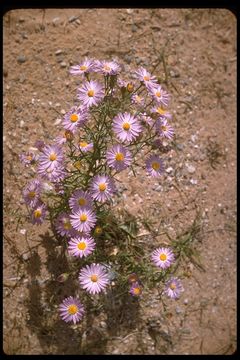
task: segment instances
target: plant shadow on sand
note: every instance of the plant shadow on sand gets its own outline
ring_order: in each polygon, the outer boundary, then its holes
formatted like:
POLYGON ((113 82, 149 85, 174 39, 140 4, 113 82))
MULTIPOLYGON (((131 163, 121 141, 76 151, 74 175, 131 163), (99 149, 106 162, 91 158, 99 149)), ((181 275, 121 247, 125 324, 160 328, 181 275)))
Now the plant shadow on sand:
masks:
POLYGON ((104 303, 100 310, 94 308, 90 297, 85 298, 84 303, 85 307, 92 310, 86 311, 82 322, 75 326, 67 324, 59 317, 58 307, 64 298, 79 293, 79 282, 73 277, 69 277, 64 283, 60 283, 56 280, 60 274, 65 273, 69 271, 69 264, 65 256, 64 247, 59 246, 59 239, 47 232, 43 235, 40 235, 42 243, 47 255, 45 265, 51 276, 44 280, 38 280, 42 272, 42 262, 40 256, 36 251, 32 251, 26 269, 27 274, 29 278, 28 292, 28 296, 26 300, 27 312, 27 325, 37 336, 44 354, 104 354, 107 341, 109 337, 116 336, 134 328, 137 323, 138 312, 139 308, 137 299, 132 298, 130 294, 119 296, 120 289, 110 287, 104 297, 104 303), (107 328, 103 330, 99 326, 94 320, 102 311, 105 311, 107 328))

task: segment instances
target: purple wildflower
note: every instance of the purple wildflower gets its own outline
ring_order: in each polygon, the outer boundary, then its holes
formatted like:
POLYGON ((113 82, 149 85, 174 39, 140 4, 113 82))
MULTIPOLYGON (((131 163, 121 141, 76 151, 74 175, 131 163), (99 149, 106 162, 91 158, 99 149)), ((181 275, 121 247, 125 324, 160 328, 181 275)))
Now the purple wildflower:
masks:
POLYGON ((158 133, 160 137, 169 138, 167 139, 172 139, 174 135, 174 129, 168 124, 167 120, 163 118, 159 118, 158 120, 157 118, 155 125, 156 123, 156 128, 158 133))
POLYGON ((82 101, 84 106, 88 108, 101 102, 104 97, 104 90, 101 84, 100 85, 97 81, 91 80, 88 82, 86 81, 82 86, 82 87, 78 89, 78 99, 82 101))
POLYGON ((24 201, 28 205, 32 208, 33 208, 38 204, 42 188, 41 182, 37 179, 34 179, 26 185, 22 192, 24 201))
POLYGON ((82 237, 78 236, 80 237, 75 237, 70 239, 68 246, 68 250, 69 254, 80 258, 85 257, 92 253, 94 251, 96 244, 92 237, 82 237))
POLYGON ((91 294, 95 294, 101 292, 108 285, 109 281, 109 276, 105 266, 98 264, 93 263, 93 264, 87 266, 81 269, 79 276, 79 280, 81 287, 87 291, 91 294))
POLYGON ((136 139, 139 135, 142 130, 141 126, 138 121, 135 117, 128 113, 119 113, 113 120, 113 129, 116 134, 117 138, 121 141, 130 142, 136 139))
POLYGON ((106 175, 97 175, 93 177, 93 178, 90 185, 90 192, 93 199, 98 201, 100 202, 104 202, 110 199, 115 191, 115 186, 113 180, 113 179, 106 175))
POLYGON ((142 286, 137 282, 133 282, 131 286, 130 291, 129 291, 132 296, 136 297, 140 295, 141 295, 142 291, 142 286))
POLYGON ((92 72, 96 71, 95 70, 95 60, 86 58, 85 57, 84 61, 77 65, 72 66, 70 69, 70 74, 75 75, 80 75, 92 72))
POLYGON ((46 205, 43 203, 39 202, 32 210, 31 216, 31 220, 33 224, 37 224, 38 225, 42 224, 45 218, 46 214, 46 205))
POLYGON ((89 192, 81 190, 82 189, 79 189, 75 190, 69 200, 69 205, 70 207, 74 212, 80 209, 86 208, 90 208, 92 206, 93 202, 90 194, 89 193, 89 192))
POLYGON ((152 155, 147 159, 146 164, 146 169, 149 175, 150 175, 153 177, 155 177, 163 174, 164 170, 164 165, 162 159, 160 158, 156 155, 152 155))
POLYGON ((30 165, 34 164, 35 163, 37 159, 37 155, 32 152, 28 151, 25 153, 23 153, 19 155, 19 158, 22 163, 27 167, 30 165))
POLYGON ((70 297, 65 298, 62 303, 59 307, 60 315, 63 320, 68 323, 68 322, 72 322, 75 324, 81 320, 83 316, 85 311, 83 306, 79 300, 75 298, 70 296, 70 297))
POLYGON ((155 265, 163 269, 165 269, 171 266, 175 259, 174 255, 171 249, 162 247, 163 248, 158 248, 153 251, 151 258, 155 265))
POLYGON ((179 279, 175 277, 171 277, 166 283, 165 286, 164 293, 171 298, 175 299, 180 297, 180 293, 184 291, 184 289, 181 283, 180 279, 179 279))
POLYGON ((71 110, 67 113, 65 114, 63 122, 63 127, 67 130, 69 130, 75 133, 77 129, 84 126, 85 122, 86 122, 88 113, 86 107, 77 107, 75 106, 71 108, 71 110))
POLYGON ((97 61, 96 64, 96 72, 100 72, 102 74, 106 76, 107 75, 118 75, 121 70, 121 68, 119 64, 118 64, 114 61, 107 61, 103 60, 105 61, 97 61))
POLYGON ((170 97, 168 93, 164 90, 162 88, 160 85, 152 84, 154 85, 150 85, 148 88, 150 94, 158 104, 159 104, 166 107, 168 105, 170 97))
POLYGON ((88 232, 95 226, 96 222, 96 216, 94 212, 92 210, 84 208, 85 209, 79 209, 70 214, 70 220, 73 227, 73 228, 82 232, 88 232))
POLYGON ((55 227, 58 234, 62 236, 67 236, 69 237, 73 235, 73 228, 71 223, 70 220, 69 214, 65 213, 67 212, 63 212, 61 213, 60 213, 55 221, 55 227))
POLYGON ((129 150, 121 145, 117 144, 107 151, 106 156, 107 162, 109 166, 110 167, 118 171, 118 172, 123 170, 125 169, 131 164, 132 160, 132 156, 129 150))

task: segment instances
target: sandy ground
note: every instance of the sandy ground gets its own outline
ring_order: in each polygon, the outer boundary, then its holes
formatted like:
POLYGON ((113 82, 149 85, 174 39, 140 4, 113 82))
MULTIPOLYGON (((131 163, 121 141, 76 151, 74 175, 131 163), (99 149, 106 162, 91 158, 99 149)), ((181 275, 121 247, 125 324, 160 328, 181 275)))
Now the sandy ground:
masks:
MULTIPOLYGON (((236 19, 230 11, 218 9, 63 9, 31 10, 13 10, 4 16, 3 50, 4 90, 3 98, 4 112, 3 134, 4 170, 4 351, 9 354, 232 354, 236 348, 236 19), (192 227, 197 212, 201 214, 201 228, 194 245, 199 254, 200 267, 186 261, 182 271, 185 291, 178 301, 166 300, 165 309, 156 289, 144 293, 138 307, 131 305, 123 311, 127 321, 118 318, 123 309, 114 303, 110 304, 110 310, 93 316, 76 329, 68 326, 59 319, 57 313, 57 301, 52 303, 52 296, 61 297, 68 294, 68 287, 55 281, 63 264, 56 263, 58 249, 53 243, 49 226, 45 224, 37 228, 28 223, 18 223, 18 214, 25 211, 20 192, 32 174, 24 170, 18 159, 18 154, 28 150, 38 138, 49 141, 55 137, 57 132, 56 120, 62 117, 72 104, 76 93, 77 80, 69 75, 69 67, 79 62, 85 56, 107 59, 115 58, 124 65, 127 72, 141 65, 151 70, 164 52, 165 66, 161 60, 154 72, 167 81, 172 98, 171 108, 174 115, 173 121, 176 134, 176 147, 165 154, 165 160, 168 171, 161 180, 148 179, 143 170, 139 170, 137 178, 130 176, 123 178, 125 190, 118 206, 151 221, 152 228, 161 228, 160 234, 151 237, 153 247, 167 240, 161 233, 166 230, 172 238, 192 227)), ((147 245, 149 238, 143 238, 143 246, 147 245)))

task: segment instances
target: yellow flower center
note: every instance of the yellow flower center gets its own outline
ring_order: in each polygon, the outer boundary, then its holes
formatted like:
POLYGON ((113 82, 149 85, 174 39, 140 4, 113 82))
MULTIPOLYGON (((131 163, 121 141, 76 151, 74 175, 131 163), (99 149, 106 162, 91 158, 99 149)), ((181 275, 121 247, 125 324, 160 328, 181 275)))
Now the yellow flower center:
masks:
POLYGON ((79 146, 80 144, 80 147, 85 147, 89 144, 87 142, 83 141, 84 142, 80 142, 79 146))
POLYGON ((111 70, 110 66, 106 64, 104 66, 104 70, 109 71, 111 70))
POLYGON ((170 287, 171 291, 172 290, 176 289, 176 284, 175 283, 171 283, 169 287, 170 287))
POLYGON ((125 124, 124 122, 122 126, 124 130, 128 131, 130 128, 130 124, 127 122, 125 122, 125 124))
POLYGON ((159 107, 158 106, 157 111, 160 115, 164 115, 166 113, 166 109, 165 111, 162 107, 159 107))
POLYGON ((34 198, 36 194, 35 191, 30 191, 28 194, 29 198, 34 198))
POLYGON ((99 235, 100 234, 102 233, 102 228, 99 226, 98 225, 95 229, 95 234, 99 235))
POLYGON ((80 244, 79 242, 77 246, 79 250, 83 250, 87 247, 86 246, 85 242, 80 242, 80 244))
POLYGON ((152 168, 155 170, 159 170, 160 166, 161 165, 157 162, 153 162, 152 164, 152 168))
POLYGON ((162 132, 163 131, 167 131, 167 127, 163 125, 161 127, 162 132))
POLYGON ((34 217, 37 218, 41 217, 42 213, 41 209, 36 209, 34 212, 34 217))
POLYGON ((97 282, 98 280, 98 276, 96 275, 92 275, 91 278, 92 283, 93 282, 97 282))
POLYGON ((31 161, 32 159, 32 155, 28 155, 27 158, 27 160, 31 161))
POLYGON ((158 91, 154 94, 158 97, 161 97, 161 93, 162 92, 158 91))
POLYGON ((55 161, 57 159, 57 155, 55 153, 51 153, 49 157, 50 162, 51 161, 55 161))
POLYGON ((99 190, 101 191, 105 191, 106 189, 106 184, 104 183, 100 183, 99 186, 99 190))
POLYGON ((87 94, 88 94, 89 97, 93 97, 94 95, 94 90, 89 90, 87 94))
POLYGON ((71 122, 75 123, 78 119, 78 115, 76 114, 71 114, 70 118, 71 122))
POLYGON ((81 222, 85 222, 87 219, 87 215, 84 213, 80 215, 80 220, 81 222))
POLYGON ((123 154, 119 152, 119 154, 118 152, 115 156, 115 160, 119 161, 123 161, 124 159, 124 155, 123 154))
POLYGON ((68 313, 71 315, 73 315, 77 313, 78 312, 78 308, 75 304, 71 304, 73 305, 68 306, 68 313))
POLYGON ((88 68, 84 65, 82 65, 81 67, 80 65, 80 70, 84 71, 88 68))
POLYGON ((138 103, 140 103, 142 99, 140 96, 136 95, 136 97, 135 98, 138 103))
POLYGON ((80 198, 78 201, 79 205, 82 206, 86 205, 86 200, 84 198, 80 198))
POLYGON ((133 290, 133 292, 135 295, 139 295, 141 293, 141 289, 139 287, 135 287, 133 290))
POLYGON ((70 222, 68 221, 64 223, 63 226, 65 230, 70 230, 72 227, 70 222))
POLYGON ((132 83, 128 83, 127 86, 128 93, 129 91, 130 93, 133 92, 134 88, 134 85, 132 83))
POLYGON ((74 167, 79 170, 81 169, 81 162, 80 161, 77 161, 74 163, 74 167))
POLYGON ((146 81, 149 81, 150 79, 150 77, 146 75, 147 76, 145 76, 142 78, 146 81))
POLYGON ((166 254, 162 253, 162 255, 161 253, 159 257, 161 261, 165 261, 167 258, 166 254))

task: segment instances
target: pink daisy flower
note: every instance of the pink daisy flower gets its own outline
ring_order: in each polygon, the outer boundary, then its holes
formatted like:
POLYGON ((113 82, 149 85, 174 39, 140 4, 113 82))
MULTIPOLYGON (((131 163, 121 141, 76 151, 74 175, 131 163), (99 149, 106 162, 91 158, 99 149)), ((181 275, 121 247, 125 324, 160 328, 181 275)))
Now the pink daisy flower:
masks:
POLYGON ((75 238, 71 238, 71 239, 68 245, 68 250, 69 254, 74 256, 82 258, 82 257, 86 257, 94 251, 96 244, 92 237, 76 237, 75 238))
POLYGON ((158 248, 153 251, 151 258, 155 265, 163 269, 165 269, 171 266, 175 259, 174 255, 171 249, 162 247, 163 248, 158 248))
POLYGON ((70 296, 70 297, 65 298, 59 307, 60 315, 63 320, 68 323, 71 322, 73 322, 75 324, 81 320, 83 316, 85 311, 83 306, 79 300, 75 298, 70 296))
POLYGON ((84 106, 88 108, 101 102, 104 97, 104 90, 101 84, 100 85, 97 81, 91 80, 88 82, 86 81, 82 86, 82 87, 78 89, 78 99, 82 101, 84 106))
POLYGON ((142 286, 137 282, 133 282, 135 283, 132 283, 130 290, 131 291, 129 291, 132 296, 137 297, 141 295, 142 291, 142 286))
POLYGON ((35 179, 30 182, 27 185, 23 190, 22 192, 23 198, 26 204, 33 208, 37 205, 39 201, 42 188, 41 182, 37 179, 35 179))
POLYGON ((147 87, 152 84, 157 83, 157 81, 156 77, 150 74, 145 68, 141 67, 139 67, 135 72, 136 78, 144 83, 147 87))
POLYGON ((121 145, 117 144, 107 151, 106 156, 107 162, 109 166, 119 172, 125 169, 131 164, 132 160, 132 156, 129 150, 121 145))
POLYGON ((85 122, 86 122, 88 113, 86 108, 82 107, 77 107, 75 106, 71 108, 71 109, 64 117, 64 119, 62 123, 64 128, 67 130, 69 130, 74 133, 75 133, 77 129, 84 126, 85 122))
POLYGON ((116 116, 113 120, 113 130, 120 141, 131 142, 137 138, 142 130, 142 128, 138 121, 135 117, 130 114, 125 112, 126 113, 121 113, 116 116))
POLYGON ((92 263, 94 264, 88 265, 81 270, 79 276, 79 280, 81 287, 91 294, 95 294, 101 292, 109 283, 109 276, 105 266, 98 264, 92 263))
POLYGON ((95 226, 96 222, 96 217, 95 213, 91 210, 86 208, 82 209, 79 209, 70 214, 70 220, 73 227, 73 228, 82 232, 88 232, 95 226))
POLYGON ((93 177, 93 178, 90 185, 90 192, 93 199, 98 201, 100 202, 104 202, 110 199, 112 199, 111 198, 115 191, 115 186, 113 180, 113 179, 106 175, 97 175, 93 177))
POLYGON ((93 149, 93 143, 87 143, 86 141, 83 141, 79 142, 79 148, 80 148, 82 152, 87 152, 93 149))
POLYGON ((143 106, 145 101, 144 97, 141 96, 136 94, 133 94, 131 97, 131 102, 136 105, 141 106, 143 106))
POLYGON ((39 168, 37 169, 42 169, 46 171, 48 168, 52 170, 55 168, 57 168, 62 165, 64 158, 62 153, 62 149, 60 146, 56 145, 48 145, 44 147, 40 156, 39 157, 39 168))
POLYGON ((97 61, 96 64, 96 72, 100 72, 102 74, 106 76, 107 75, 118 75, 121 70, 121 69, 120 65, 113 61, 108 61, 102 60, 104 61, 97 61))
POLYGON ((179 297, 181 293, 182 291, 183 293, 184 289, 181 283, 180 279, 179 279, 175 277, 171 277, 166 283, 165 286, 164 293, 171 298, 175 299, 179 297))
POLYGON ((25 153, 23 153, 19 155, 19 158, 21 162, 22 163, 27 167, 29 167, 29 165, 33 165, 36 161, 38 157, 37 156, 37 155, 32 152, 28 151, 25 153))
POLYGON ((158 104, 153 107, 152 106, 151 112, 155 114, 160 116, 161 117, 171 119, 172 117, 171 113, 163 106, 158 104))
POLYGON ((170 97, 170 96, 165 90, 164 91, 160 85, 153 84, 148 87, 148 89, 150 94, 154 99, 157 103, 163 106, 168 106, 169 101, 170 97))
POLYGON ((153 126, 154 122, 154 119, 150 116, 145 113, 140 113, 139 115, 144 124, 146 124, 150 126, 150 127, 153 126))
POLYGON ((118 77, 117 80, 117 85, 121 88, 126 88, 129 82, 129 81, 126 80, 120 77, 118 77))
POLYGON ((70 74, 75 75, 81 75, 87 73, 94 72, 95 70, 95 60, 86 58, 85 57, 84 61, 77 65, 72 66, 70 69, 70 74))
POLYGON ((167 120, 163 118, 160 118, 156 120, 156 128, 158 132, 160 137, 164 137, 170 139, 172 139, 174 135, 174 129, 168 124, 167 120))
POLYGON ((45 166, 39 166, 37 170, 39 175, 43 178, 53 183, 58 183, 62 181, 67 175, 67 174, 63 166, 59 165, 61 166, 53 168, 50 167, 46 169, 45 166))
POLYGON ((88 191, 84 191, 80 189, 76 189, 78 190, 75 190, 69 200, 69 205, 70 207, 74 212, 80 209, 89 208, 91 208, 93 204, 93 200, 92 200, 91 196, 88 191))
POLYGON ((40 203, 40 201, 32 211, 31 216, 31 220, 32 224, 36 224, 38 225, 42 224, 45 218, 46 214, 46 205, 44 203, 40 203))
POLYGON ((57 136, 55 140, 54 140, 56 144, 61 145, 62 145, 69 141, 69 142, 73 140, 73 132, 69 130, 65 130, 65 132, 61 135, 57 136))
POLYGON ((62 236, 72 236, 73 234, 73 229, 72 225, 70 221, 70 215, 65 212, 63 212, 59 214, 55 221, 55 227, 58 234, 62 236))
POLYGON ((156 155, 152 155, 147 159, 146 164, 146 169, 147 173, 153 177, 155 177, 163 174, 164 170, 164 165, 162 159, 161 159, 156 155))

